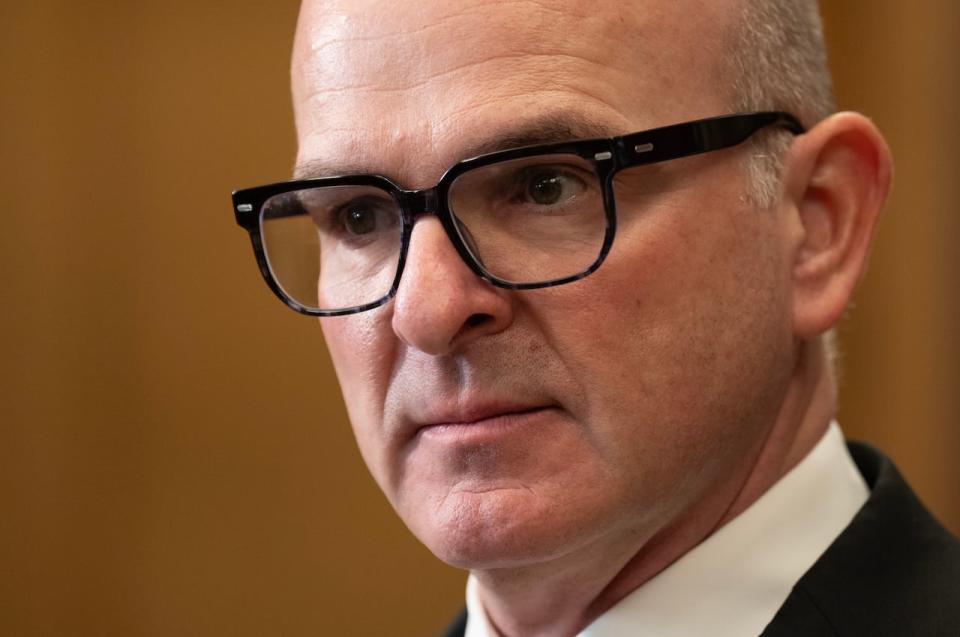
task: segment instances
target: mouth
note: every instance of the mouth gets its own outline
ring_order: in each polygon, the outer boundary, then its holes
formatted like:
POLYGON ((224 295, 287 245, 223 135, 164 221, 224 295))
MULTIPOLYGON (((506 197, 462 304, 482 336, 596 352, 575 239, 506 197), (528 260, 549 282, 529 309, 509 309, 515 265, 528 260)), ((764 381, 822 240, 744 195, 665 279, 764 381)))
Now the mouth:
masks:
POLYGON ((539 405, 535 406, 494 406, 471 410, 460 411, 436 418, 431 418, 429 422, 420 426, 416 433, 416 437, 439 442, 458 443, 474 443, 491 442, 498 437, 507 436, 536 426, 556 412, 558 407, 552 405, 539 405))

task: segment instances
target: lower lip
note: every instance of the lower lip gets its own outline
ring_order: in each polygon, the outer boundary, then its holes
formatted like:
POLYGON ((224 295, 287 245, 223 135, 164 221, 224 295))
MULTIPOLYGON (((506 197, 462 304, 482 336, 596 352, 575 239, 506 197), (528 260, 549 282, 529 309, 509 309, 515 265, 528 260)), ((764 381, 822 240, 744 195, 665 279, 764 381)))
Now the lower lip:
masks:
POLYGON ((448 444, 476 444, 493 442, 500 438, 507 437, 543 423, 544 419, 549 417, 555 413, 555 408, 545 407, 526 411, 504 414, 467 423, 444 423, 422 427, 418 432, 418 436, 427 440, 448 444))

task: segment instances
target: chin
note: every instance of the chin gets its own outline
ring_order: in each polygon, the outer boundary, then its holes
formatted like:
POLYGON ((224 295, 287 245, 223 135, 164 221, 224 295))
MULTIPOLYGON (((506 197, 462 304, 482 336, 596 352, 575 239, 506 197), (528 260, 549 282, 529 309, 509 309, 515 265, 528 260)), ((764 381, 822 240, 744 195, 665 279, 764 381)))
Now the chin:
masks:
MULTIPOLYGON (((437 558, 454 567, 473 570, 524 566, 553 559, 571 551, 586 541, 585 534, 592 529, 582 520, 563 516, 556 506, 540 501, 530 489, 520 487, 496 489, 479 492, 459 492, 448 494, 432 511, 419 511, 401 516, 415 535, 437 558)), ((568 512, 577 508, 568 506, 568 512)))

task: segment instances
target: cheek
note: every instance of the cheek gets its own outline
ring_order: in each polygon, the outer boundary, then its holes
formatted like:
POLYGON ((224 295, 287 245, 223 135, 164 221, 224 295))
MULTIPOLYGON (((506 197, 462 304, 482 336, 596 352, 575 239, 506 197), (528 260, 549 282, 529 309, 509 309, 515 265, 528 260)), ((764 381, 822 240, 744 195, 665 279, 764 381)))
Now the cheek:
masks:
POLYGON ((384 419, 384 404, 394 363, 396 342, 392 336, 389 313, 381 309, 350 316, 321 318, 320 322, 323 333, 340 386, 344 401, 362 454, 372 470, 377 464, 373 456, 378 453, 376 441, 384 419))
POLYGON ((539 323, 572 377, 578 379, 583 400, 578 418, 602 427, 595 443, 626 463, 643 462, 652 472, 671 474, 676 488, 689 479, 691 488, 715 471, 721 448, 746 445, 762 422, 770 422, 783 383, 771 371, 790 366, 783 360, 790 353, 788 267, 780 256, 778 222, 771 214, 728 203, 726 207, 710 209, 679 206, 661 209, 657 215, 620 233, 608 261, 586 281, 544 293, 539 323))

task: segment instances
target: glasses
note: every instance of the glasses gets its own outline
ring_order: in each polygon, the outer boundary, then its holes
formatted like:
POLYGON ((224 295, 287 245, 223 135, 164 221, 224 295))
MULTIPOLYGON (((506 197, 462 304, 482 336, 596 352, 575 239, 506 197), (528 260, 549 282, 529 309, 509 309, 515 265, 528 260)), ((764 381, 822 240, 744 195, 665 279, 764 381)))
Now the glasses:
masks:
POLYGON ((434 188, 407 191, 381 175, 358 175, 289 181, 233 192, 233 203, 237 223, 249 232, 259 269, 270 289, 294 311, 313 316, 346 315, 376 308, 391 299, 398 289, 415 220, 424 213, 436 215, 460 257, 477 276, 502 289, 536 289, 573 282, 590 274, 602 264, 611 247, 617 226, 616 201, 637 185, 618 176, 626 169, 737 146, 765 127, 780 127, 797 136, 806 131, 795 116, 781 112, 758 112, 721 116, 616 137, 539 145, 496 152, 458 162, 446 171, 434 188))

